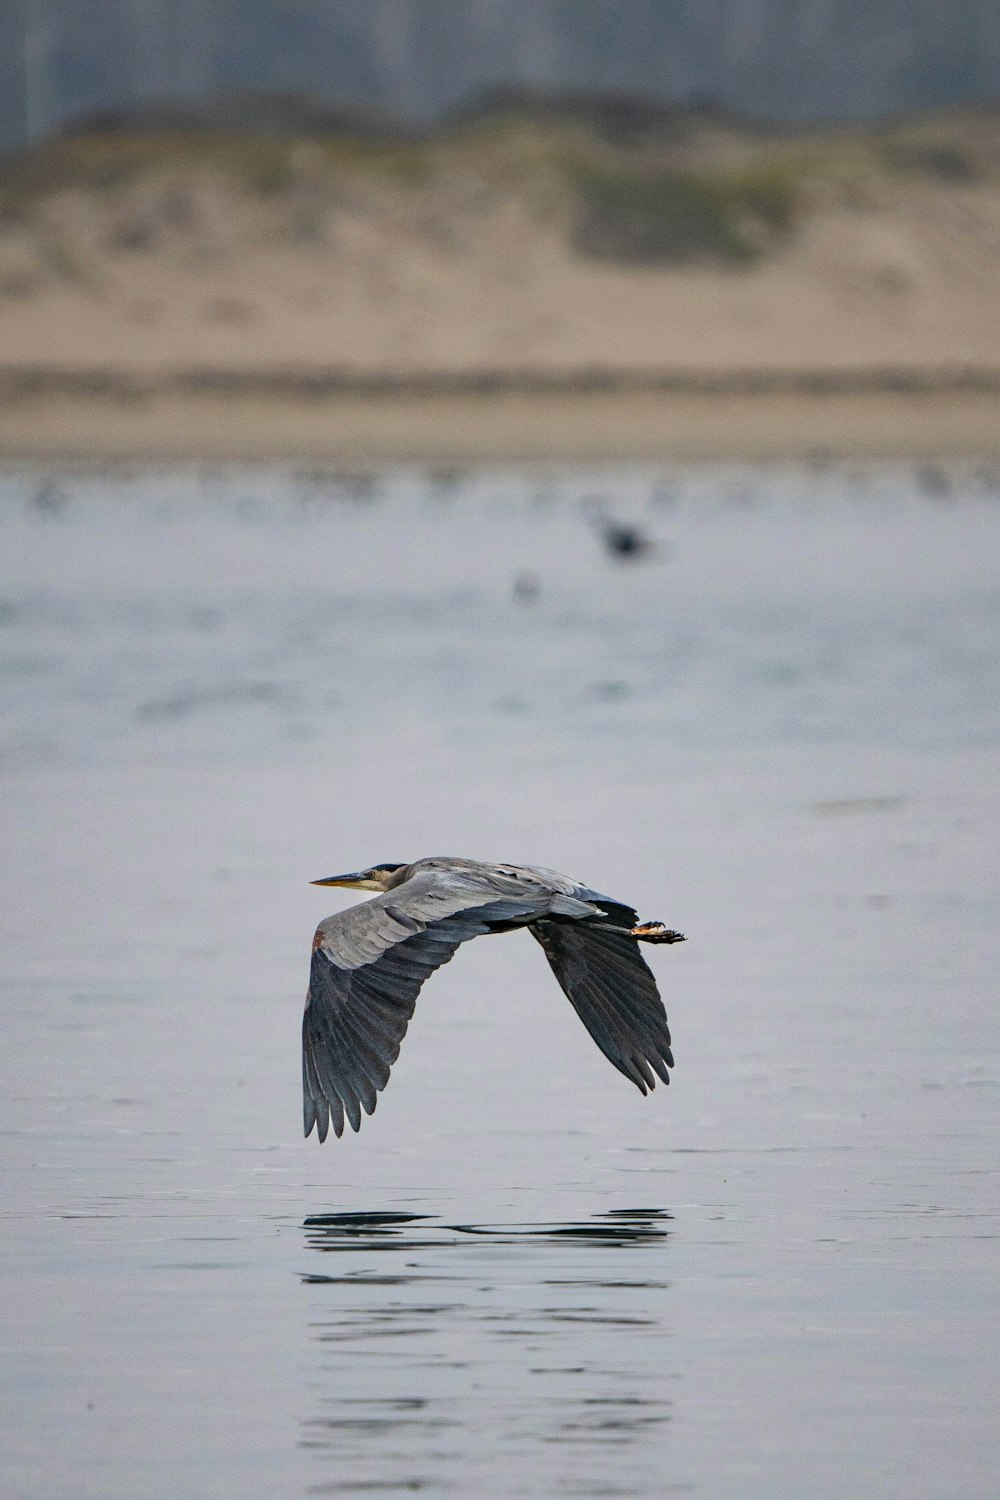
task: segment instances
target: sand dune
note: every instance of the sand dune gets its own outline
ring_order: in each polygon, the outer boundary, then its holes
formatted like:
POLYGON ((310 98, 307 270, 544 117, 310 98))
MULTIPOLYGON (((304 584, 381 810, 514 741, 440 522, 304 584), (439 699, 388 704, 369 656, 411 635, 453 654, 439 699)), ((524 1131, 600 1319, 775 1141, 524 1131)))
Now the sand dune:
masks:
POLYGON ((79 138, 7 167, 0 258, 0 449, 77 450, 104 447, 213 452, 364 441, 367 425, 387 453, 447 449, 445 397, 463 404, 485 454, 543 448, 540 382, 554 423, 595 447, 635 443, 651 452, 713 445, 771 451, 783 421, 793 421, 788 441, 843 448, 872 446, 870 401, 882 402, 882 446, 995 449, 995 380, 1000 367, 1000 118, 982 110, 866 133, 762 139, 704 123, 677 144, 618 149, 549 123, 506 122, 504 129, 385 150, 355 143, 79 138), (595 370, 606 389, 572 403, 568 393, 595 370), (505 391, 506 411, 485 404, 490 376, 505 391), (817 392, 825 372, 840 387, 837 407, 817 392), (379 376, 402 388, 377 400, 369 387, 379 376), (902 401, 908 375, 924 394, 902 401), (359 428, 363 397, 377 402, 359 428), (529 403, 530 417, 514 415, 518 398, 529 403))

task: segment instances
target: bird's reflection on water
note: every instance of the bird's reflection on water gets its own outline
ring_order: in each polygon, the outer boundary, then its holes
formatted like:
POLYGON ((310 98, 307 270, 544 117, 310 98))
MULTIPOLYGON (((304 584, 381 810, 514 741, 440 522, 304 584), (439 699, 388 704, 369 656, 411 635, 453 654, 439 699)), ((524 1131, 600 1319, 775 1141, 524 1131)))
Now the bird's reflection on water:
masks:
MULTIPOLYGON (((579 1222, 533 1225, 485 1225, 445 1223, 433 1215, 381 1212, 344 1212, 309 1216, 304 1222, 309 1249, 324 1251, 358 1250, 361 1241, 365 1250, 398 1250, 415 1248, 422 1243, 437 1247, 448 1242, 448 1236, 482 1236, 496 1244, 526 1239, 533 1240, 570 1239, 585 1243, 624 1246, 666 1239, 671 1216, 666 1210, 641 1208, 609 1211, 579 1222), (437 1234, 423 1242, 413 1238, 417 1225, 433 1226, 437 1234)), ((306 1276, 307 1281, 323 1281, 324 1277, 306 1276)))
POLYGON ((517 1470, 522 1463, 554 1493, 626 1495, 655 1481, 664 1457, 660 1433, 670 1417, 670 1286, 664 1275, 671 1215, 661 1208, 606 1211, 575 1222, 492 1224, 454 1223, 429 1213, 343 1212, 313 1215, 304 1222, 306 1248, 338 1260, 305 1272, 316 1351, 313 1410, 303 1424, 300 1442, 322 1464, 312 1494, 411 1489, 517 1494, 517 1470), (402 1263, 386 1265, 385 1253, 402 1263))

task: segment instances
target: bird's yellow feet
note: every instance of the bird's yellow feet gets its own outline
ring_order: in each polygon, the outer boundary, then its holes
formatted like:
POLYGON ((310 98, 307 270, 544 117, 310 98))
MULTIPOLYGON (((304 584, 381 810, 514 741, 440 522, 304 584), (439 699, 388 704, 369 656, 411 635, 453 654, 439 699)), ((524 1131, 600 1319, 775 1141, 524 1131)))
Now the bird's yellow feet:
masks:
POLYGON ((668 929, 660 922, 647 922, 638 924, 631 929, 631 935, 642 941, 653 943, 674 943, 684 941, 684 935, 676 931, 668 929))

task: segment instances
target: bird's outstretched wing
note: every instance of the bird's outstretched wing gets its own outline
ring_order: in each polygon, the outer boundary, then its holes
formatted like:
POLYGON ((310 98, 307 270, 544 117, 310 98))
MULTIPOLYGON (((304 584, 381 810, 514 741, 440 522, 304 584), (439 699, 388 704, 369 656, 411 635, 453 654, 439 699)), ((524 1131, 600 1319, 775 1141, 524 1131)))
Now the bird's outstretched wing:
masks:
MULTIPOLYGON (((655 1086, 656 1077, 669 1084, 668 1067, 674 1066, 666 1013, 653 976, 640 953, 637 940, 624 932, 606 929, 599 922, 543 919, 530 924, 529 929, 543 948, 557 980, 603 1054, 645 1094, 655 1086)), ((637 918, 630 912, 632 926, 637 918)))
POLYGON ((469 889, 442 891, 439 883, 414 879, 383 896, 358 904, 326 920, 317 928, 303 1027, 304 1130, 307 1137, 315 1124, 320 1140, 325 1140, 331 1121, 337 1137, 343 1134, 345 1117, 357 1132, 362 1112, 374 1113, 378 1092, 385 1087, 425 979, 452 957, 460 944, 507 922, 518 925, 545 903, 537 896, 498 902, 494 893, 469 889))

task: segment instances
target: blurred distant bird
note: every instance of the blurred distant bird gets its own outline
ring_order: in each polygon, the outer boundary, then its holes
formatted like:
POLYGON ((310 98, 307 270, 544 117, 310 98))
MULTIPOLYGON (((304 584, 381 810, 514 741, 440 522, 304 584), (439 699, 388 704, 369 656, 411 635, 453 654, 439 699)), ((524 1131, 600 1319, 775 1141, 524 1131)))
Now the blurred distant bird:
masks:
POLYGON ((515 576, 512 587, 512 598, 517 602, 523 604, 533 604, 538 598, 540 591, 540 583, 537 575, 529 570, 522 570, 515 576))
POLYGON ((951 483, 948 473, 942 466, 929 462, 916 465, 914 474, 918 487, 927 495, 936 499, 943 499, 949 497, 951 490, 951 483))
POLYGON ((62 514, 68 506, 68 500, 65 494, 57 484, 51 481, 44 481, 31 497, 31 503, 39 513, 49 517, 55 517, 62 514))
POLYGON ((636 524, 609 519, 602 524, 602 540, 607 551, 620 557, 638 557, 656 549, 656 543, 636 524))
POLYGON ((620 520, 613 516, 601 502, 597 501, 587 506, 591 517, 605 550, 614 557, 623 559, 636 560, 659 550, 659 545, 639 523, 620 520))
POLYGON ((667 1084, 673 1062, 667 1018, 654 979, 639 951, 638 943, 677 943, 684 937, 658 922, 639 923, 634 909, 546 868, 483 863, 459 858, 432 857, 409 864, 385 864, 312 883, 379 892, 374 899, 353 906, 321 922, 314 936, 310 983, 303 1023, 304 1132, 325 1141, 331 1120, 337 1137, 343 1134, 345 1117, 357 1132, 362 1108, 370 1115, 387 1081, 423 982, 469 938, 526 927, 542 946, 556 977, 593 1039, 611 1062, 645 1094, 658 1079, 667 1084))

